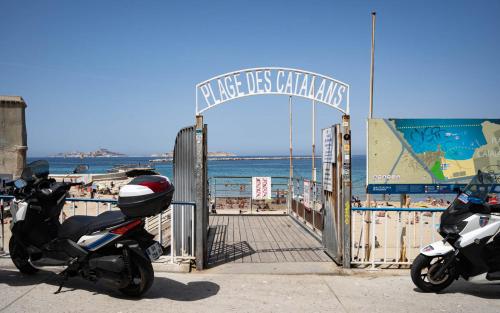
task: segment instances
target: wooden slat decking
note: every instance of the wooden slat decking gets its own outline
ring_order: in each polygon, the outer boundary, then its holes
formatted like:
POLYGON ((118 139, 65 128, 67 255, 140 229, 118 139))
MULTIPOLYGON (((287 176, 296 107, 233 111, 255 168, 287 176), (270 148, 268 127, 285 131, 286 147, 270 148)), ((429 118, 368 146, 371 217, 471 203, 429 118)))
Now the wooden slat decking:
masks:
POLYGON ((210 229, 208 239, 209 258, 208 265, 215 266, 220 264, 233 262, 238 263, 265 263, 288 262, 330 262, 331 260, 324 252, 320 243, 288 216, 229 215, 214 215, 210 217, 210 229))

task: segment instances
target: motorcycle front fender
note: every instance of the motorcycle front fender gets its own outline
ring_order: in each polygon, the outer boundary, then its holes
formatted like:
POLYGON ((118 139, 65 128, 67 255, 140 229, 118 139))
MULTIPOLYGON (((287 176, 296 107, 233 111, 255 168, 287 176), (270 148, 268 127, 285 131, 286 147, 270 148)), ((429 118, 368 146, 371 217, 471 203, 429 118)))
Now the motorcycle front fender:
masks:
POLYGON ((442 241, 438 241, 426 246, 420 250, 420 253, 424 255, 432 257, 433 256, 443 256, 453 251, 454 251, 454 249, 449 243, 445 242, 445 243, 441 240, 442 241))

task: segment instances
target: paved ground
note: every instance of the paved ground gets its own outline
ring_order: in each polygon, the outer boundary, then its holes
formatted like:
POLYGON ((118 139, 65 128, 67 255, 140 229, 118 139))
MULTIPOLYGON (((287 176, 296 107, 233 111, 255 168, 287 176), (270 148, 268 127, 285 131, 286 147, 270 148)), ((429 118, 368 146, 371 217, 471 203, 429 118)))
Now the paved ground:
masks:
POLYGON ((322 244, 288 216, 232 215, 212 215, 210 219, 210 229, 208 238, 209 256, 208 262, 211 267, 226 263, 266 263, 289 262, 332 262, 330 258, 324 253, 322 244))
POLYGON ((374 273, 359 271, 347 276, 335 275, 327 275, 241 274, 216 272, 211 270, 201 273, 177 274, 157 273, 154 285, 142 301, 126 299, 112 289, 100 284, 95 284, 78 279, 71 280, 59 295, 52 294, 57 288, 56 275, 49 273, 40 273, 33 277, 24 277, 10 268, 0 269, 0 311, 7 312, 197 312, 352 312, 500 312, 500 286, 478 286, 459 281, 441 294, 424 294, 415 290, 406 271, 394 272, 381 271, 374 273))

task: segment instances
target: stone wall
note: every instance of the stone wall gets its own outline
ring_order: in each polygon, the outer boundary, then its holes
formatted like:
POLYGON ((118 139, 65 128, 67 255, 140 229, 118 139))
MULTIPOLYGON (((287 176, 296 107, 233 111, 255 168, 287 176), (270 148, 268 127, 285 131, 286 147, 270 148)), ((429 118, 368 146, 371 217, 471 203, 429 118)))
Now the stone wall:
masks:
POLYGON ((25 116, 25 112, 26 104, 22 98, 18 96, 0 96, 0 180, 8 180, 19 177, 26 163, 27 139, 25 116))

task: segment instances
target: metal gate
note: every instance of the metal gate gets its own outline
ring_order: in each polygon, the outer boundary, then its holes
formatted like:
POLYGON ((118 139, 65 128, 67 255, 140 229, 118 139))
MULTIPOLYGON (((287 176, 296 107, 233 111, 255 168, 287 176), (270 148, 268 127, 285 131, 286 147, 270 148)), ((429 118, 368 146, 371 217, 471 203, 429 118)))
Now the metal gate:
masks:
POLYGON ((197 120, 197 125, 183 128, 178 132, 175 143, 173 159, 173 172, 175 191, 173 200, 178 203, 187 202, 196 203, 195 209, 187 205, 179 205, 173 206, 172 222, 174 227, 172 237, 174 237, 172 250, 177 255, 189 254, 196 257, 196 265, 198 269, 203 269, 207 253, 206 240, 207 242, 208 216, 207 203, 206 199, 208 193, 206 184, 207 170, 206 162, 207 158, 206 141, 206 125, 203 125, 203 119, 197 120), (194 238, 192 238, 192 231, 194 227, 194 238), (183 238, 188 238, 187 242, 183 238))
POLYGON ((351 206, 351 139, 349 123, 349 116, 344 115, 342 125, 337 124, 331 127, 332 143, 332 154, 331 158, 325 158, 325 153, 323 156, 323 195, 324 221, 322 237, 323 244, 326 253, 336 261, 336 263, 341 264, 345 267, 350 267, 351 225, 350 226, 351 206))

